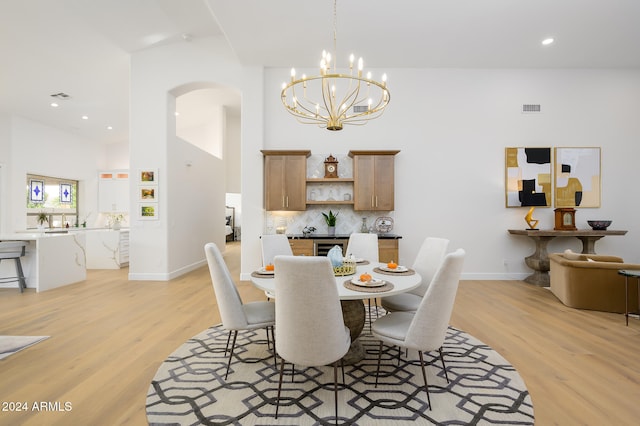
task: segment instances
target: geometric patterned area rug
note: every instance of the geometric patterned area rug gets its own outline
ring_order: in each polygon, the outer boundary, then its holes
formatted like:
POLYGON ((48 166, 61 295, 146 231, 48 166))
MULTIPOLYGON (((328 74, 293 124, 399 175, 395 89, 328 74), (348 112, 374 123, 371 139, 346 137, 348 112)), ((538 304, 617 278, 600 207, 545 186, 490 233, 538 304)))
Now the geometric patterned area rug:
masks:
POLYGON ((2 335, 4 336, 0 336, 0 360, 5 358, 17 352, 42 341, 48 338, 50 336, 6 336, 2 335))
MULTIPOLYGON (((417 352, 402 355, 398 362, 398 348, 383 347, 382 364, 378 387, 374 387, 379 343, 368 332, 366 324, 360 338, 365 348, 366 358, 354 365, 345 365, 345 385, 338 371, 338 423, 352 425, 468 425, 485 424, 534 425, 533 404, 524 382, 512 365, 491 348, 464 332, 450 327, 443 348, 450 384, 446 380, 437 351, 424 355, 432 407, 428 406, 417 352)), ((296 368, 292 378, 291 365, 286 364, 278 420, 274 418, 279 372, 274 366, 272 352, 268 349, 264 330, 239 333, 228 379, 224 381, 227 359, 224 353, 228 332, 215 325, 184 343, 160 366, 148 390, 146 404, 147 419, 150 425, 326 425, 335 423, 333 389, 333 367, 296 368)))

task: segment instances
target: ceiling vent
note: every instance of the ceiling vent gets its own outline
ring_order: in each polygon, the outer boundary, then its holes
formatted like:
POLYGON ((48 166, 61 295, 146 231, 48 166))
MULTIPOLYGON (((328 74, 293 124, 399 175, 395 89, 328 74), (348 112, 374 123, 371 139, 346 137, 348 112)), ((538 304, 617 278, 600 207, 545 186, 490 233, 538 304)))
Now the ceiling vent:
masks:
POLYGON ((541 113, 541 105, 539 104, 524 104, 523 103, 521 112, 524 113, 541 113))
POLYGON ((58 92, 60 93, 56 93, 49 95, 52 97, 61 100, 66 100, 70 98, 70 95, 67 94, 63 92, 58 92))

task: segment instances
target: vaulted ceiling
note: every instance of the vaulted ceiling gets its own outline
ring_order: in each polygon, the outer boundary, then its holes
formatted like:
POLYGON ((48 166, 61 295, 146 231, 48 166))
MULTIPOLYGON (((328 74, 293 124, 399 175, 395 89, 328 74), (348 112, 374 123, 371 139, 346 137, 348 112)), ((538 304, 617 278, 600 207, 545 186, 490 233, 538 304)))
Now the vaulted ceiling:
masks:
MULTIPOLYGON (((383 69, 410 67, 521 68, 640 68, 640 0, 429 0, 338 0, 336 16, 331 0, 1 0, 0 5, 0 109, 86 137, 101 143, 128 141, 129 66, 131 54, 163 44, 216 35, 226 36, 241 64, 270 67, 317 67, 322 49, 334 50, 333 24, 336 17, 337 61, 344 61, 350 52, 365 58, 365 67, 383 69), (60 108, 52 108, 50 94, 65 92, 72 98, 59 102, 60 108), (552 45, 542 46, 541 41, 549 36, 556 40, 552 45)), ((220 93, 221 103, 237 103, 237 99, 220 93)))

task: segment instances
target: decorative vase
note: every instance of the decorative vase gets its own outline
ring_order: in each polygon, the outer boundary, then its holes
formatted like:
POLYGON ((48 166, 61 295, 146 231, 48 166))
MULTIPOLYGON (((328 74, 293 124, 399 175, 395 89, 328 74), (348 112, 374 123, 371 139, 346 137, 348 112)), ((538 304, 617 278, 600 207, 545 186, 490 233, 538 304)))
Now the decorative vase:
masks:
POLYGON ((335 236, 335 226, 328 226, 328 235, 331 236, 335 236))
POLYGON ((119 221, 114 221, 112 225, 112 229, 115 230, 120 230, 121 228, 121 222, 119 221))

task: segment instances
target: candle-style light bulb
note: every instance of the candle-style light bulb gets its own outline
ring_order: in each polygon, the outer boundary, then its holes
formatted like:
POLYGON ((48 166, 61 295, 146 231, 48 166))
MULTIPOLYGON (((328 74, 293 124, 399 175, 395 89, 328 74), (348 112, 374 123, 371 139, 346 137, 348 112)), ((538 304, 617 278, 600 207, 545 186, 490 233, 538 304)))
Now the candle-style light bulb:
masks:
POLYGON ((382 81, 383 87, 386 87, 387 78, 387 74, 385 73, 383 73, 382 77, 382 81))
POLYGON ((294 81, 295 80, 295 76, 296 72, 295 73, 295 68, 292 68, 291 71, 291 81, 294 81))

